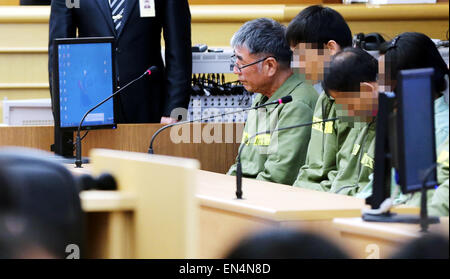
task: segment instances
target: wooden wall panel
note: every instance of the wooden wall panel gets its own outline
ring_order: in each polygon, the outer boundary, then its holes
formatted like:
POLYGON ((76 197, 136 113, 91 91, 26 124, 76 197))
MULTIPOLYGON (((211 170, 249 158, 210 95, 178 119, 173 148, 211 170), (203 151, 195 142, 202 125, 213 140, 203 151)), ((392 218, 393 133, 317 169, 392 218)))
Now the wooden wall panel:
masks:
MULTIPOLYGON (((225 125, 219 124, 204 124, 184 127, 190 128, 190 141, 186 143, 174 143, 171 137, 171 133, 170 129, 163 131, 154 142, 154 153, 156 154, 198 159, 201 164, 201 169, 221 173, 225 173, 234 162, 242 136, 243 127, 243 123, 225 125), (217 141, 209 142, 206 137, 202 136, 202 133, 206 134, 210 131, 217 131, 223 135, 217 136, 217 141), (198 134, 196 138, 200 140, 196 143, 193 142, 195 133, 193 129, 197 129, 198 134), (233 131, 226 134, 226 130, 233 131)), ((91 130, 84 140, 82 146, 83 156, 89 156, 89 151, 93 148, 103 148, 147 153, 151 137, 162 125, 158 124, 129 124, 125 125, 118 125, 118 128, 114 130, 91 130)), ((54 141, 54 134, 52 126, 42 126, 38 127, 0 127, 0 146, 22 146, 40 149, 50 151, 50 146, 54 141)))
POLYGON ((0 0, 0 5, 19 5, 20 1, 21 0, 0 0))
MULTIPOLYGON (((0 11, 0 37, 9 39, 0 40, 0 101, 5 97, 9 99, 40 98, 48 98, 49 94, 47 89, 41 85, 48 83, 47 72, 47 59, 49 7, 11 7, 1 6, 0 11), (16 86, 23 83, 22 87, 16 86)), ((448 28, 449 8, 448 3, 433 5, 387 5, 377 6, 355 5, 329 5, 342 14, 347 21, 354 34, 361 32, 380 32, 387 40, 402 32, 409 31, 422 32, 433 38, 445 39, 448 28)), ((305 8, 308 4, 299 5, 295 4, 283 5, 283 0, 275 2, 279 5, 252 5, 248 6, 240 5, 191 5, 192 21, 192 40, 193 44, 205 43, 213 47, 228 47, 232 36, 245 21, 260 17, 270 17, 287 25, 298 12, 305 8)), ((205 2, 210 0, 192 0, 205 2)), ((220 0, 212 1, 219 4, 220 0)), ((2 5, 5 0, 0 0, 2 5)), ((248 0, 242 0, 242 4, 248 0)))
POLYGON ((50 146, 53 142, 54 134, 54 130, 52 126, 21 127, 0 127, 0 146, 19 146, 24 147, 35 148, 43 150, 50 151, 50 146))

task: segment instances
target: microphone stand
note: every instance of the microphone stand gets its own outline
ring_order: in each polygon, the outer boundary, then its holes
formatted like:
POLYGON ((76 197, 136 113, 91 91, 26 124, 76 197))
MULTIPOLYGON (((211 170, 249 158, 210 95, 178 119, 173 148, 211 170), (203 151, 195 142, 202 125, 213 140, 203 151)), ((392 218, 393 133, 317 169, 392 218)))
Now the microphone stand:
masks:
POLYGON ((200 121, 207 120, 231 114, 234 114, 244 112, 250 110, 257 109, 268 106, 268 105, 279 104, 283 104, 288 103, 292 101, 292 96, 288 95, 282 98, 275 101, 257 106, 244 109, 237 111, 224 113, 216 115, 209 116, 209 117, 191 120, 188 120, 170 124, 162 127, 157 130, 153 135, 151 139, 148 151, 148 154, 154 154, 153 145, 154 139, 155 141, 156 136, 164 130, 177 125, 181 125, 200 121))
POLYGON ((338 120, 340 118, 329 118, 331 119, 326 119, 324 120, 295 125, 284 127, 277 129, 270 131, 272 130, 268 130, 261 132, 259 132, 246 139, 245 142, 240 145, 238 152, 236 168, 236 198, 238 199, 242 199, 243 194, 242 189, 242 174, 241 157, 241 153, 243 149, 244 146, 252 139, 259 135, 264 134, 272 134, 273 132, 277 132, 290 129, 297 128, 314 125, 315 124, 327 122, 334 121, 338 120))
POLYGON ((151 68, 145 72, 140 76, 129 83, 108 97, 92 108, 86 112, 81 120, 77 130, 76 141, 76 160, 75 162, 76 168, 82 168, 82 162, 81 147, 82 149, 81 140, 81 128, 84 121, 87 116, 88 115, 94 110, 112 98, 133 83, 147 75, 151 75, 152 73, 151 68))

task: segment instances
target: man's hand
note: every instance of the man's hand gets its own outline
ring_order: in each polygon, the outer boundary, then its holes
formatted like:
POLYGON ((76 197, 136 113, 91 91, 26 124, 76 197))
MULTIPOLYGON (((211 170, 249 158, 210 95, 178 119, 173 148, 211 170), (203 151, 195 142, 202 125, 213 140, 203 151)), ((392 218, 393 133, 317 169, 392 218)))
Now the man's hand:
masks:
POLYGON ((176 119, 169 117, 163 117, 165 116, 161 117, 161 122, 159 123, 167 125, 169 124, 172 124, 178 122, 176 119))

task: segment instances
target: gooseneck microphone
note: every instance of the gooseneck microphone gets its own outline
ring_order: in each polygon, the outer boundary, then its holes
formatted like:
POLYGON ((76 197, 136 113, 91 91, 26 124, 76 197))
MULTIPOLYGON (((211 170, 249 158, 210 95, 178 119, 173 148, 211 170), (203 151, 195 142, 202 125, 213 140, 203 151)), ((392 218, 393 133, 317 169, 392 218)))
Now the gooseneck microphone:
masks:
POLYGON ((244 112, 250 110, 258 109, 264 107, 271 105, 278 104, 284 104, 288 103, 292 101, 292 97, 291 95, 287 95, 277 100, 267 103, 253 107, 248 108, 237 111, 219 114, 217 115, 213 115, 208 117, 191 120, 189 120, 173 123, 162 127, 155 132, 152 137, 150 143, 148 151, 149 154, 154 154, 153 149, 153 143, 158 134, 160 133, 164 130, 174 126, 186 124, 200 121, 207 120, 231 114, 234 114, 244 112))
POLYGON ((82 168, 81 141, 82 140, 80 136, 81 130, 82 125, 86 117, 94 110, 115 96, 121 92, 130 85, 141 79, 145 76, 149 76, 153 75, 158 72, 158 68, 155 66, 151 66, 150 68, 145 71, 142 75, 130 82, 108 97, 87 111, 84 115, 80 122, 77 130, 76 141, 76 160, 75 162, 76 168, 82 168))
POLYGON ((338 120, 340 118, 329 118, 331 119, 326 119, 324 120, 311 122, 300 124, 284 127, 272 130, 268 130, 261 132, 259 132, 251 136, 244 141, 240 146, 238 152, 236 168, 236 198, 238 199, 242 199, 243 194, 242 189, 242 174, 241 157, 241 153, 243 149, 244 146, 252 139, 262 134, 271 134, 275 132, 297 128, 314 125, 315 124, 327 122, 334 121, 338 120))

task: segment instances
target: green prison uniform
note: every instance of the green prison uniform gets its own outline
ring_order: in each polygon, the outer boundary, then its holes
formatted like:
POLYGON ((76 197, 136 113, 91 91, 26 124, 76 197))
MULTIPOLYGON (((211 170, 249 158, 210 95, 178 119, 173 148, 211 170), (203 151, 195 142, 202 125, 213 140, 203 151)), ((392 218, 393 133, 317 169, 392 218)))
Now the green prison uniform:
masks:
POLYGON ((449 134, 449 106, 445 101, 444 95, 434 101, 435 124, 435 131, 436 147, 439 147, 447 138, 449 134))
MULTIPOLYGON (((440 216, 449 216, 449 138, 447 137, 446 141, 441 145, 439 147, 437 153, 438 154, 437 161, 438 165, 437 170, 437 176, 439 185, 437 189, 432 189, 427 191, 427 207, 429 215, 440 216)), ((421 201, 421 196, 420 192, 418 192, 408 196, 409 199, 404 204, 412 206, 420 207, 421 201)))
MULTIPOLYGON (((313 117, 313 112, 318 96, 314 88, 308 83, 300 79, 298 75, 294 74, 286 80, 270 99, 260 94, 256 96, 252 106, 256 106, 279 99, 287 95, 291 95, 293 99, 291 103, 267 106, 267 107, 256 110, 249 111, 243 134, 241 145, 242 149, 241 160, 243 177, 254 178, 261 180, 284 184, 292 185, 298 173, 299 169, 304 163, 311 132, 310 126, 281 131, 270 134, 263 134, 249 140, 248 144, 242 147, 249 138, 259 132, 305 123, 311 122, 313 117)), ((228 175, 236 175, 236 163, 229 168, 228 175)))
MULTIPOLYGON (((336 156, 351 129, 347 123, 336 120, 337 121, 317 124, 312 125, 311 138, 309 142, 306 163, 301 167, 296 180, 293 185, 299 187, 322 191, 329 191, 331 187, 331 183, 334 179, 337 170, 336 163, 336 156)), ((335 101, 322 92, 315 107, 313 121, 319 121, 336 117, 335 101)))
POLYGON ((449 139, 447 136, 447 140, 440 146, 437 161, 439 164, 437 171, 438 182, 440 185, 435 191, 430 203, 428 203, 428 211, 430 215, 441 216, 449 216, 449 139))
MULTIPOLYGON (((435 134, 436 146, 439 148, 444 142, 448 138, 449 114, 449 106, 445 101, 444 96, 442 96, 434 101, 435 123, 435 134)), ((395 180, 394 171, 393 172, 391 182, 391 196, 394 200, 394 205, 400 204, 407 203, 411 205, 420 205, 420 198, 415 202, 414 201, 418 197, 411 197, 411 194, 407 194, 407 195, 400 193, 400 187, 396 184, 395 180)), ((364 199, 370 196, 372 193, 373 178, 371 177, 369 185, 360 192, 356 196, 364 199)), ((435 191, 431 190, 427 192, 428 197, 428 201, 430 201, 435 191)), ((420 197, 419 194, 415 195, 420 197)))
POLYGON ((374 167, 375 141, 376 127, 376 119, 370 123, 364 123, 360 122, 354 123, 354 126, 350 131, 345 141, 337 154, 337 168, 334 180, 331 183, 330 192, 335 193, 353 196, 366 187, 370 180, 369 176, 373 173, 374 167))

